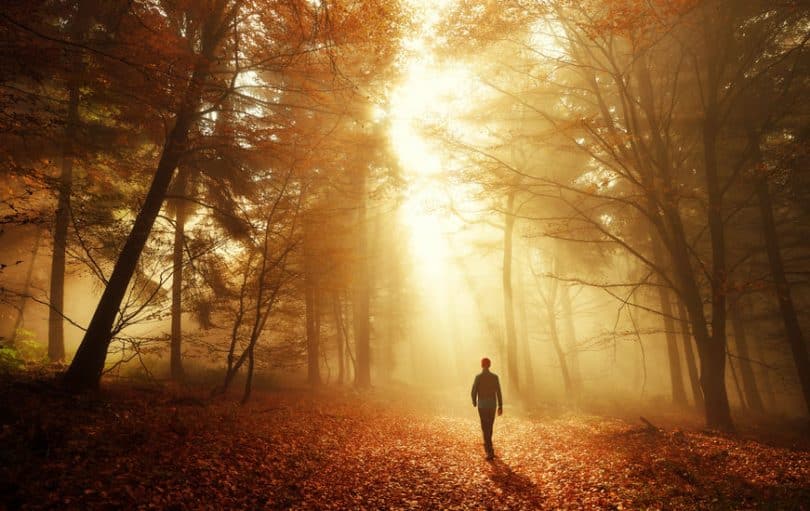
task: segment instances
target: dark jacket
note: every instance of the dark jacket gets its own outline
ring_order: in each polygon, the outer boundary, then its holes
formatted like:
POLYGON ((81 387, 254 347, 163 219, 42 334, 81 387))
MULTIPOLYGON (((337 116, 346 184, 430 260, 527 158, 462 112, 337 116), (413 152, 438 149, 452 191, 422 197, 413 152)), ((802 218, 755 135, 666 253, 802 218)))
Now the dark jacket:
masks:
POLYGON ((496 398, 498 408, 502 408, 502 395, 500 386, 498 376, 491 372, 487 369, 483 369, 481 373, 476 376, 472 388, 471 396, 473 405, 476 405, 480 408, 496 408, 496 398))

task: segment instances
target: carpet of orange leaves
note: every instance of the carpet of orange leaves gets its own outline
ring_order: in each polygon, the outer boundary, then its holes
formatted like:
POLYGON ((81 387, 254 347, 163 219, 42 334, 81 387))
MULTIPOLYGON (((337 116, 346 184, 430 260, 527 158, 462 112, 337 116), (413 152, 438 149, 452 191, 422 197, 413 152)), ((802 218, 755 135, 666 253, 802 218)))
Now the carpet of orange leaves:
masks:
POLYGON ((810 451, 795 447, 778 447, 763 441, 696 431, 669 429, 656 430, 617 419, 568 414, 534 419, 507 415, 496 420, 495 444, 498 457, 492 462, 485 461, 474 408, 437 413, 435 408, 410 406, 405 399, 384 398, 380 392, 297 391, 257 392, 254 400, 243 408, 230 397, 209 400, 188 391, 140 390, 121 384, 109 384, 97 395, 71 396, 60 393, 52 384, 35 381, 3 381, 0 392, 0 509, 465 509, 810 509, 810 451))

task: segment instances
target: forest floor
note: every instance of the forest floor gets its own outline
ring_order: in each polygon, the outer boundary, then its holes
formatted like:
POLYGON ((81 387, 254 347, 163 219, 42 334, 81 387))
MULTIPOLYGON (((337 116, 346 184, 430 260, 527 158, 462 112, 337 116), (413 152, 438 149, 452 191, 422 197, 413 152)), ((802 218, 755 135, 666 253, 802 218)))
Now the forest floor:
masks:
POLYGON ((137 388, 131 384, 106 382, 101 392, 78 396, 62 394, 54 384, 35 379, 0 378, 0 509, 630 509, 810 509, 810 451, 805 439, 743 435, 728 436, 697 429, 652 428, 641 423, 592 415, 559 413, 530 417, 505 415, 495 421, 496 460, 485 461, 475 409, 454 408, 442 414, 436 406, 424 406, 409 393, 392 399, 377 391, 360 394, 349 391, 257 391, 248 406, 238 406, 233 396, 214 399, 187 389, 137 388))

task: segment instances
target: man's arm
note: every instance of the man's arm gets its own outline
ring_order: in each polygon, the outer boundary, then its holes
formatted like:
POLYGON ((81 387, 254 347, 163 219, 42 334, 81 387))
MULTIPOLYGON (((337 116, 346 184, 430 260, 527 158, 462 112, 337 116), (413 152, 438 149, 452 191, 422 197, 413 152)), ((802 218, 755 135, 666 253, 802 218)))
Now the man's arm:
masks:
POLYGON ((477 375, 474 380, 474 381, 471 392, 472 403, 474 407, 475 406, 477 405, 477 399, 479 380, 479 376, 481 375, 477 375))
POLYGON ((499 381, 499 380, 496 376, 496 394, 498 406, 498 415, 501 415, 502 413, 503 402, 501 389, 499 381))

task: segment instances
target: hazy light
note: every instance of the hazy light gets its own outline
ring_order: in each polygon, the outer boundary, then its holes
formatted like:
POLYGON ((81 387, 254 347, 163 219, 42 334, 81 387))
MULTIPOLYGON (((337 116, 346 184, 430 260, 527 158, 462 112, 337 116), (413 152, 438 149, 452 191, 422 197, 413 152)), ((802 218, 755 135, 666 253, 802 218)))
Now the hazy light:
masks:
POLYGON ((529 43, 531 48, 545 58, 555 59, 559 60, 566 56, 566 52, 564 48, 561 44, 565 36, 565 31, 560 24, 549 18, 543 18, 531 25, 529 43))

